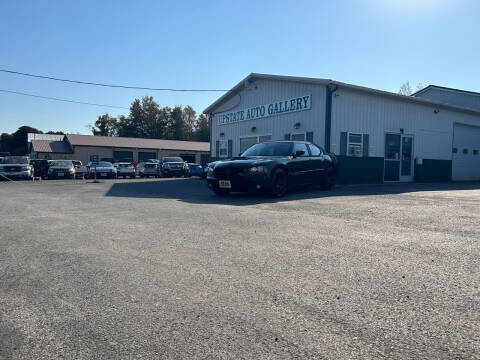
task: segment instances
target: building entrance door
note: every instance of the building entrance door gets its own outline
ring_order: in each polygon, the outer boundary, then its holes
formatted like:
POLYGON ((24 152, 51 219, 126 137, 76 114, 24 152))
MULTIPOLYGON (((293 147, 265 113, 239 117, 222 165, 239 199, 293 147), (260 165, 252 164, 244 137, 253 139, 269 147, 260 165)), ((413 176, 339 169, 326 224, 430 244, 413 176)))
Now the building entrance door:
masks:
POLYGON ((384 181, 412 181, 414 173, 413 168, 413 136, 400 134, 388 133, 387 132, 385 140, 385 156, 384 177, 384 181))

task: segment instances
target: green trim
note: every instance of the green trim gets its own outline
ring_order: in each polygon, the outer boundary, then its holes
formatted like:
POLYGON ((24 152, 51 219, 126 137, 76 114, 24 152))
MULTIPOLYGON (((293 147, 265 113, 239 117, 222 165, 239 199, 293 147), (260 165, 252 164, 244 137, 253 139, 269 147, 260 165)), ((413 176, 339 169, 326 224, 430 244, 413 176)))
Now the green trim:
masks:
POLYGON ((422 165, 415 164, 414 168, 415 180, 417 182, 447 182, 452 180, 452 160, 443 160, 423 159, 422 165))
POLYGON ((327 152, 330 152, 331 134, 331 114, 332 100, 332 96, 333 92, 337 89, 332 90, 328 84, 326 87, 326 95, 325 116, 325 136, 324 147, 327 152))
POLYGON ((384 159, 383 157, 353 157, 337 155, 338 164, 337 169, 337 175, 336 182, 340 184, 376 184, 383 183, 384 159))

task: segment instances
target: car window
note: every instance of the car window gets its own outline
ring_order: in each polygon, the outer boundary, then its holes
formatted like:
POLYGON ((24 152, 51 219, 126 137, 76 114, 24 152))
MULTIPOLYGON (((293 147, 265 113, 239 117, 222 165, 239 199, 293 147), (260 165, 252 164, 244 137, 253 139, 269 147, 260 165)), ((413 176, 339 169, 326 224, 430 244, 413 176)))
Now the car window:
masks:
POLYGON ((304 155, 301 155, 301 157, 308 157, 309 155, 308 149, 306 144, 304 143, 294 143, 293 153, 295 154, 298 151, 304 151, 304 155))
POLYGON ((321 149, 316 146, 317 145, 309 144, 310 152, 311 152, 311 156, 320 156, 322 153, 321 149))
POLYGON ((265 142, 263 143, 255 144, 244 152, 242 156, 246 157, 251 156, 291 156, 291 150, 292 142, 265 142))

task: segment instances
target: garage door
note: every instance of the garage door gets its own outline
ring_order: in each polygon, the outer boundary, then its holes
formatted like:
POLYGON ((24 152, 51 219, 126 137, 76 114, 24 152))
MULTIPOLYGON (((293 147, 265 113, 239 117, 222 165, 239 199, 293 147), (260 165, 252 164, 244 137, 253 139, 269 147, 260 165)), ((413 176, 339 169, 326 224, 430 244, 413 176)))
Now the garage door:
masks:
POLYGON ((459 124, 455 124, 454 129, 452 175, 453 180, 458 181, 463 181, 480 180, 480 157, 479 153, 480 149, 480 127, 471 126, 459 124))

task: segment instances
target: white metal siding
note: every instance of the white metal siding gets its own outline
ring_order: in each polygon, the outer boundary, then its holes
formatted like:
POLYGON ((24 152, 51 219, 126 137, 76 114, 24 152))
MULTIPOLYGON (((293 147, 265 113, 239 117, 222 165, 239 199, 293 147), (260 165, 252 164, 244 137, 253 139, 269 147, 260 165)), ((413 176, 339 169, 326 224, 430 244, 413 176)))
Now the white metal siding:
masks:
POLYGON ((325 86, 310 84, 262 79, 255 79, 248 89, 242 89, 240 93, 241 99, 238 95, 234 96, 215 110, 215 113, 230 112, 270 103, 276 101, 291 99, 297 96, 311 95, 311 109, 263 118, 221 125, 216 124, 214 119, 212 126, 212 156, 216 155, 216 140, 233 140, 232 154, 236 156, 240 151, 240 143, 239 138, 245 136, 255 136, 267 134, 272 134, 272 140, 283 140, 285 134, 314 131, 314 142, 322 146, 324 145, 325 113, 325 97, 326 91, 325 86), (302 123, 300 129, 296 130, 293 125, 298 122, 302 123), (252 132, 251 127, 256 127, 256 131, 252 132), (218 134, 226 134, 222 137, 218 134))
POLYGON ((369 156, 384 157, 385 133, 389 132, 400 133, 401 128, 405 134, 414 135, 414 158, 452 160, 453 122, 461 122, 480 125, 480 117, 468 114, 442 109, 437 113, 434 112, 435 106, 417 104, 386 98, 379 96, 340 88, 332 98, 332 130, 331 135, 332 151, 339 154, 340 132, 355 132, 369 134, 370 147, 369 156))
POLYGON ((447 89, 433 88, 428 88, 423 92, 415 96, 416 97, 433 101, 471 109, 480 110, 480 95, 465 93, 447 89))
POLYGON ((480 156, 477 151, 480 151, 480 127, 467 126, 462 124, 455 124, 454 129, 454 136, 453 147, 457 149, 457 152, 453 154, 452 171, 452 176, 453 180, 462 181, 467 181, 480 180, 480 156))

